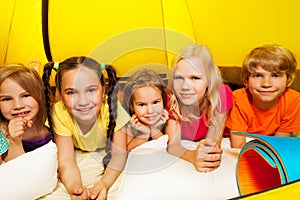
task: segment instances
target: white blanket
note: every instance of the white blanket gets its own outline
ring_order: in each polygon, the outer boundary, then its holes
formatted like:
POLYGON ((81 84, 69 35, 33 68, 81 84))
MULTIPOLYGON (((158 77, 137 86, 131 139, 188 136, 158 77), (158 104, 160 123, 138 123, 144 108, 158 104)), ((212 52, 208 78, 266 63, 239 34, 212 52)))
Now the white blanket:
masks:
POLYGON ((49 142, 49 143, 35 150, 22 155, 4 164, 0 165, 0 199, 11 200, 32 200, 49 193, 55 188, 57 181, 57 150, 56 146, 53 142, 49 142))
MULTIPOLYGON (((168 136, 163 136, 158 139, 148 142, 138 147, 131 152, 128 158, 119 189, 117 199, 122 200, 141 200, 139 199, 148 200, 190 199, 203 199, 207 200, 214 199, 226 199, 239 196, 236 179, 236 166, 239 150, 230 148, 229 141, 228 139, 223 139, 222 146, 223 152, 221 166, 213 172, 203 173, 198 173, 192 164, 169 154, 166 151, 168 136)), ((190 141, 182 141, 183 146, 190 149, 196 148, 197 143, 190 141)))

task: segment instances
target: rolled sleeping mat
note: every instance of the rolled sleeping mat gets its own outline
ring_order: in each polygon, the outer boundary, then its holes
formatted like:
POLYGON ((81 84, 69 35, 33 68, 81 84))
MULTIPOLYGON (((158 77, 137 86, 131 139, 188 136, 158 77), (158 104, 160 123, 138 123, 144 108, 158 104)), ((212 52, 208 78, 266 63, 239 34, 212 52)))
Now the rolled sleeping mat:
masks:
POLYGON ((243 134, 254 139, 245 144, 242 148, 238 157, 237 168, 236 174, 238 187, 240 195, 245 195, 274 188, 300 179, 299 161, 300 149, 300 138, 292 137, 264 136, 265 135, 250 134, 238 132, 237 134, 243 134))

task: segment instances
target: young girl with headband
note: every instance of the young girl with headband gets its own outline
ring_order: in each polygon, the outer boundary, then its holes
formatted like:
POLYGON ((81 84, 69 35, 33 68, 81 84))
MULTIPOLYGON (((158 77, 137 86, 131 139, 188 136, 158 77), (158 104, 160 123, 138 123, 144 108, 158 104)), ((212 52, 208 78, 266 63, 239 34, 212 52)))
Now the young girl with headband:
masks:
MULTIPOLYGON (((116 73, 112 66, 99 63, 93 59, 88 57, 81 56, 69 58, 60 63, 49 63, 45 65, 43 77, 46 91, 49 124, 54 124, 55 139, 58 149, 59 176, 61 182, 53 193, 45 198, 66 199, 75 199, 79 198, 86 199, 101 199, 106 197, 106 190, 112 186, 113 182, 108 182, 102 175, 105 168, 99 162, 96 155, 99 155, 106 146, 109 149, 111 139, 115 130, 119 129, 129 121, 129 118, 125 111, 120 104, 118 106, 116 85, 117 81, 116 73), (51 110, 50 86, 49 81, 52 69, 58 70, 55 79, 56 87, 62 99, 54 104, 52 111, 51 110), (105 70, 109 79, 107 85, 104 75, 105 70), (91 152, 101 152, 98 154, 91 152)), ((110 167, 105 169, 105 174, 110 173, 110 167)), ((107 151, 108 154, 107 158, 110 159, 110 152, 107 151)))

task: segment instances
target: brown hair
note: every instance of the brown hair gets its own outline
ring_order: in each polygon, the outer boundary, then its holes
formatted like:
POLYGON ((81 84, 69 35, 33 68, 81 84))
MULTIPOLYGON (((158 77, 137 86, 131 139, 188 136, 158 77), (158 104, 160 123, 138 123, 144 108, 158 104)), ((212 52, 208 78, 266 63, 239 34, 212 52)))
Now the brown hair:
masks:
POLYGON ((256 67, 261 66, 264 70, 271 71, 282 71, 286 73, 287 77, 287 84, 291 84, 294 79, 296 71, 297 62, 292 52, 282 46, 274 44, 266 44, 268 45, 261 46, 253 49, 246 57, 243 62, 242 76, 245 84, 247 83, 250 76, 256 68, 256 67))
POLYGON ((46 99, 47 106, 48 120, 51 130, 52 128, 52 124, 51 101, 51 88, 49 83, 52 71, 54 68, 57 72, 55 78, 56 87, 61 94, 61 82, 63 74, 68 71, 78 68, 83 67, 93 70, 98 75, 99 81, 104 88, 106 93, 108 97, 107 101, 109 106, 109 122, 107 130, 106 151, 107 155, 103 158, 103 162, 106 167, 111 157, 111 150, 110 145, 113 138, 114 130, 116 125, 117 113, 117 92, 118 94, 117 79, 116 72, 113 66, 106 64, 101 64, 92 58, 84 56, 75 56, 66 59, 59 63, 50 62, 46 64, 45 63, 43 76, 42 76, 44 84, 46 99), (107 76, 107 81, 105 80, 104 71, 106 71, 107 76), (54 67, 56 63, 58 66, 54 67))
POLYGON ((148 86, 159 89, 162 93, 163 105, 166 106, 167 95, 166 91, 166 87, 162 79, 155 71, 147 69, 143 69, 145 70, 136 71, 132 76, 130 76, 126 83, 124 87, 124 92, 123 107, 127 110, 131 117, 134 113, 133 108, 133 94, 135 90, 135 89, 143 87, 148 86))
MULTIPOLYGON (((1 67, 0 68, 0 85, 8 78, 12 79, 13 80, 17 83, 25 90, 38 102, 39 106, 39 110, 37 115, 36 118, 37 127, 40 128, 44 126, 47 116, 46 106, 46 102, 44 93, 43 82, 40 76, 36 70, 32 68, 24 66, 23 64, 7 64, 1 67)), ((7 122, 7 119, 0 112, 0 122, 7 122)))

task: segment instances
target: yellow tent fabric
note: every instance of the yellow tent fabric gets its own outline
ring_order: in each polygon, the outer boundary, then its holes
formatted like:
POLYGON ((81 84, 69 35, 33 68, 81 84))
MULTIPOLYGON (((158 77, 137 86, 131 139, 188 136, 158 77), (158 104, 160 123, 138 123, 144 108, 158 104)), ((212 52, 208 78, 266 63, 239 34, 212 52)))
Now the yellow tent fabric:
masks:
MULTIPOLYGON (((230 1, 208 0, 154 0, 150 1, 142 0, 115 1, 81 0, 64 1, 58 0, 49 0, 49 39, 51 53, 54 61, 60 61, 70 56, 79 55, 95 56, 99 61, 113 64, 117 69, 119 76, 136 67, 147 64, 169 65, 176 51, 184 45, 193 42, 205 43, 211 50, 218 66, 240 66, 245 55, 254 47, 268 43, 277 43, 285 46, 295 53, 298 58, 300 54, 300 26, 298 22, 300 15, 300 2, 296 0, 281 1, 277 0, 253 1, 242 1, 234 0, 230 1)), ((9 1, 0 0, 0 16, 1 20, 0 27, 0 65, 13 62, 20 62, 26 64, 32 60, 38 60, 43 63, 47 62, 43 46, 42 27, 42 0, 13 0, 9 1)))
POLYGON ((105 2, 90 4, 84 4, 80 1, 75 1, 71 4, 67 1, 51 1, 50 7, 49 34, 50 32, 51 50, 54 60, 60 60, 73 55, 88 55, 102 62, 111 63, 118 69, 119 74, 123 74, 131 69, 144 64, 153 63, 166 65, 170 62, 168 52, 174 53, 184 46, 196 41, 192 39, 193 35, 193 27, 190 21, 190 16, 186 9, 181 9, 186 6, 184 1, 177 1, 174 5, 174 1, 162 1, 158 0, 148 1, 133 0, 129 1, 117 1, 117 3, 105 2), (183 10, 180 15, 176 14, 175 10, 183 10), (77 13, 85 13, 84 17, 77 13), (65 48, 61 48, 62 44, 65 48))
POLYGON ((41 0, 26 0, 28 1, 12 0, 9 1, 5 0, 0 0, 0 17, 1 21, 0 26, 0 65, 7 63, 21 63, 26 64, 33 60, 38 60, 44 63, 48 61, 47 60, 44 51, 42 35, 41 10, 41 0))
POLYGON ((299 199, 300 189, 300 180, 298 181, 292 182, 288 184, 284 185, 280 187, 275 188, 259 193, 246 196, 242 197, 238 197, 237 199, 254 200, 270 200, 270 199, 274 200, 291 199, 289 200, 299 199))
MULTIPOLYGON (((125 1, 119 0, 108 1, 90 0, 48 0, 49 4, 48 12, 49 22, 49 42, 53 61, 61 61, 70 56, 82 55, 91 56, 101 62, 112 64, 116 67, 119 76, 125 75, 129 71, 139 66, 148 65, 169 66, 174 55, 184 45, 194 42, 206 44, 211 50, 217 65, 222 66, 240 66, 245 55, 254 47, 268 43, 274 43, 281 44, 295 53, 296 57, 300 63, 300 0, 259 0, 247 1, 233 0, 229 1, 213 0, 130 0, 125 1)), ((48 61, 45 53, 43 37, 42 10, 44 0, 0 0, 0 65, 16 62, 26 64, 33 60, 39 60, 43 64, 48 61)), ((278 188, 279 194, 275 197, 285 194, 293 195, 292 191, 284 188, 278 188)), ((299 183, 287 187, 297 191, 300 187, 299 183)))

